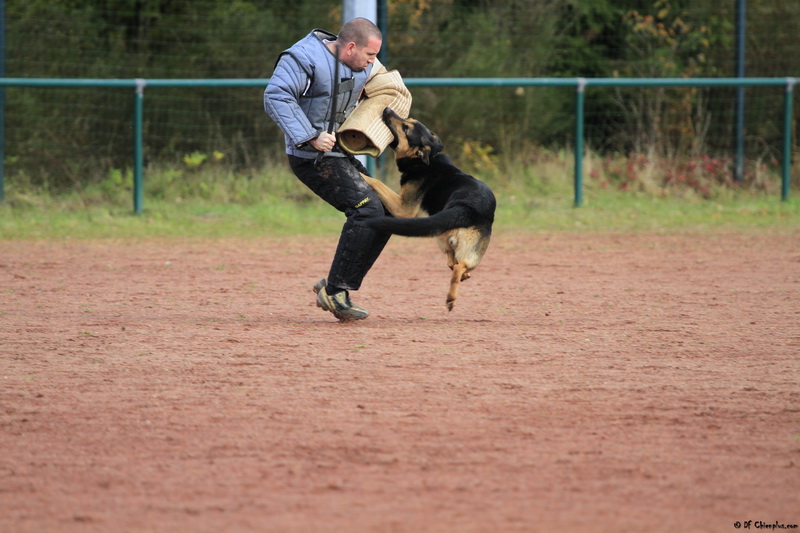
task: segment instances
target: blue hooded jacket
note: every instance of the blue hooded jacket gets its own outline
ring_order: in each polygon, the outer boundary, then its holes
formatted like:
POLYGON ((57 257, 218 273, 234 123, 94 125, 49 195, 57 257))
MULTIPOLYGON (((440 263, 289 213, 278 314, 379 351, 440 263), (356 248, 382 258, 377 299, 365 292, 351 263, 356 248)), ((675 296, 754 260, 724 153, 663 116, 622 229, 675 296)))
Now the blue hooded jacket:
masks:
MULTIPOLYGON (((330 119, 335 63, 335 57, 325 45, 323 40, 334 40, 337 36, 320 29, 316 29, 280 55, 269 83, 264 93, 264 109, 285 134, 286 154, 304 158, 315 158, 319 152, 307 143, 327 129, 330 119)), ((373 68, 371 63, 365 71, 353 71, 341 62, 339 66, 340 83, 336 109, 337 113, 334 131, 340 126, 355 107, 373 68)), ((325 155, 345 157, 342 153, 335 151, 325 155)))

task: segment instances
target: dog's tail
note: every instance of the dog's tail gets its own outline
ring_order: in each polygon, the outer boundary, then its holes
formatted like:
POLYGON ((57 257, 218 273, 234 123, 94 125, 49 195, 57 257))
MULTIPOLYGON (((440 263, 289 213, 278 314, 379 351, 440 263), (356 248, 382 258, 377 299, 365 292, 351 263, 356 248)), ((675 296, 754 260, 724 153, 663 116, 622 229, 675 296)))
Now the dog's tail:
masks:
POLYGON ((409 237, 428 237, 435 236, 449 230, 461 227, 466 227, 469 217, 465 210, 457 208, 449 208, 431 216, 418 218, 399 218, 384 216, 367 219, 364 223, 372 228, 389 233, 409 237))

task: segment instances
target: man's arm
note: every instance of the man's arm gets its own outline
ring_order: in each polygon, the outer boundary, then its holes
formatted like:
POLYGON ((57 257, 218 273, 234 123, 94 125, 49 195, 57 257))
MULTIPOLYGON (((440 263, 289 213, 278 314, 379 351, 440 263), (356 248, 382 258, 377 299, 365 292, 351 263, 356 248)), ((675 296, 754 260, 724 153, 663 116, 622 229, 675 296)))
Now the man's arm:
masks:
POLYGON ((290 55, 285 54, 279 60, 264 94, 264 109, 289 138, 292 144, 298 147, 308 143, 314 146, 314 142, 320 134, 319 130, 315 130, 299 106, 299 100, 302 94, 308 87, 311 81, 310 77, 290 55))

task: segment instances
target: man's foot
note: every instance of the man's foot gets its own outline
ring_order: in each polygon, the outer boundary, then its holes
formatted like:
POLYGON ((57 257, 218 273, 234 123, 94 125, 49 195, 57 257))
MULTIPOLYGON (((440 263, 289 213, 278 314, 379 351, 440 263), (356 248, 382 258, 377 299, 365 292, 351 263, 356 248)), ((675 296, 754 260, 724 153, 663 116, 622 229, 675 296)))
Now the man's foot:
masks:
POLYGON ((336 293, 332 296, 328 295, 325 284, 319 285, 326 280, 321 280, 313 287, 317 293, 316 301, 317 306, 332 313, 338 320, 345 321, 359 320, 367 318, 369 314, 367 310, 351 302, 347 291, 343 290, 336 293))

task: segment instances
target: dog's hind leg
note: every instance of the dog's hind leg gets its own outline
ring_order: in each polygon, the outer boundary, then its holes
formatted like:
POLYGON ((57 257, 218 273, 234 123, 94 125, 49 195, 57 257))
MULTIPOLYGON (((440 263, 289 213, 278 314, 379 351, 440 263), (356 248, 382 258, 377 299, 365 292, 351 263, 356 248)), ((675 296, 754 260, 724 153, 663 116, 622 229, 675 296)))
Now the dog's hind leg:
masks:
POLYGON ((468 269, 465 263, 463 262, 453 265, 450 286, 447 296, 446 303, 448 310, 452 311, 455 301, 458 297, 458 290, 461 281, 469 277, 468 269))

